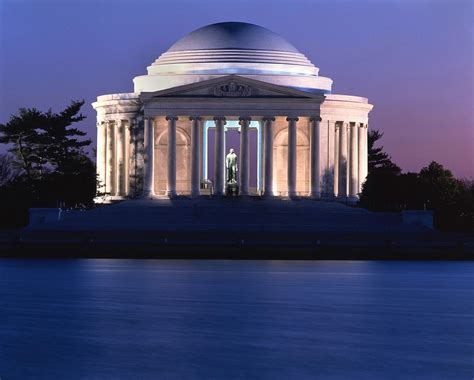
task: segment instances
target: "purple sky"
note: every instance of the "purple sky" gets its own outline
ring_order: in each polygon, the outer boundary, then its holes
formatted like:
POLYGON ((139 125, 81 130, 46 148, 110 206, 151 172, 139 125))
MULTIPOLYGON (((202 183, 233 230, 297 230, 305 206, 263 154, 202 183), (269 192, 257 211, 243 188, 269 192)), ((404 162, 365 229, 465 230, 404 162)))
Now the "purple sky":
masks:
POLYGON ((180 37, 201 26, 219 21, 243 21, 259 24, 280 34, 291 42, 320 69, 320 74, 334 79, 333 91, 337 93, 366 96, 375 107, 370 116, 370 128, 384 131, 383 145, 402 169, 417 171, 432 160, 440 162, 460 177, 474 177, 474 125, 473 4, 472 0, 420 1, 366 1, 238 0, 158 1, 128 0, 84 1, 2 0, 0 6, 0 122, 4 122, 20 107, 52 108, 57 112, 72 99, 86 99, 84 112, 89 118, 81 124, 95 140, 95 114, 90 104, 99 94, 133 91, 132 77, 146 73, 146 67, 180 37))

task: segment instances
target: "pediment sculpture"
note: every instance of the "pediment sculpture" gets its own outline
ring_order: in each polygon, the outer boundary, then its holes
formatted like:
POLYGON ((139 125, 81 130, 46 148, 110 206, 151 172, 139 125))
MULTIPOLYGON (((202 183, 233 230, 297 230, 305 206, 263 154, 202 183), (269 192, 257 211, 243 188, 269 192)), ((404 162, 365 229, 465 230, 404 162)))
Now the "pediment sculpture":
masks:
POLYGON ((235 81, 231 81, 226 84, 217 86, 213 90, 215 96, 224 97, 249 97, 252 93, 252 88, 249 86, 241 84, 235 81))

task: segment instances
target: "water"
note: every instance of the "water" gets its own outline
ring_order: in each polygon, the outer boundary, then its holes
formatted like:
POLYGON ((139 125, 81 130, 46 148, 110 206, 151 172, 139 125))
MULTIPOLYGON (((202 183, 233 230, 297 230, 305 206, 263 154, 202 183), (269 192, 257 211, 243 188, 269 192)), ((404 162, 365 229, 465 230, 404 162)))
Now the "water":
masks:
POLYGON ((241 378, 290 379, 320 378, 325 379, 472 379, 474 375, 474 262, 404 262, 342 261, 338 262, 240 261, 68 260, 0 260, 0 376, 1 380, 20 379, 235 379, 241 378))

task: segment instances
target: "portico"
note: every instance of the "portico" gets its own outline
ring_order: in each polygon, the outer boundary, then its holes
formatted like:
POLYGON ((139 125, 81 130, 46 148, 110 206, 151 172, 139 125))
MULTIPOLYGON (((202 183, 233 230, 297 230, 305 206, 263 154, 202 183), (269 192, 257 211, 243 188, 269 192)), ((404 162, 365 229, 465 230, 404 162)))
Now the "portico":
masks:
MULTIPOLYGON (((214 170, 212 180, 215 196, 224 194, 225 180, 226 128, 236 128, 240 130, 240 190, 243 195, 249 194, 249 128, 257 129, 257 194, 273 195, 273 175, 268 172, 273 169, 274 154, 273 139, 274 124, 277 119, 281 129, 286 129, 295 136, 288 139, 287 148, 288 155, 287 176, 288 189, 280 189, 281 195, 295 196, 306 191, 296 187, 297 167, 297 152, 296 129, 300 118, 306 129, 310 124, 314 131, 319 130, 320 108, 324 96, 320 94, 310 94, 232 75, 226 77, 152 93, 141 93, 140 98, 142 103, 145 122, 145 136, 153 134, 155 143, 160 144, 160 137, 164 132, 168 135, 166 147, 160 156, 166 159, 166 165, 155 158, 155 152, 158 148, 145 143, 145 194, 150 195, 163 193, 163 183, 164 173, 158 173, 156 167, 157 163, 167 167, 166 180, 166 194, 170 196, 176 195, 176 168, 178 159, 192 169, 190 173, 182 167, 181 180, 190 175, 189 182, 179 189, 179 194, 198 196, 199 190, 201 181, 209 179, 208 167, 209 151, 213 150, 214 170), (185 137, 187 149, 176 156, 176 133, 177 123, 181 134, 185 137), (208 132, 211 127, 215 129, 214 147, 208 147, 208 132), (263 135, 267 136, 265 149, 263 135), (198 165, 192 157, 198 157, 198 165), (155 179, 156 173, 162 178, 155 179), (192 128, 196 129, 193 135, 192 128)), ((313 158, 314 176, 319 175, 319 144, 312 144, 311 152, 313 158)), ((315 179, 306 193, 319 197, 320 191, 320 181, 315 179)), ((309 163, 300 163, 309 167, 309 163)))

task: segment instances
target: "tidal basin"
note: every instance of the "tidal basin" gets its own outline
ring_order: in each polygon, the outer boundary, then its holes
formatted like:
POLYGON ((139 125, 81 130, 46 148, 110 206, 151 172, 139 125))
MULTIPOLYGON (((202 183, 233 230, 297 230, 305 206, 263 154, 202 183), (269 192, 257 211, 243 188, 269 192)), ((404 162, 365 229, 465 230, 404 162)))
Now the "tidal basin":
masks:
POLYGON ((474 373, 474 262, 440 261, 271 261, 179 260, 25 260, 1 259, 0 267, 0 378, 5 379, 172 379, 305 378, 360 379, 471 379, 474 373))

